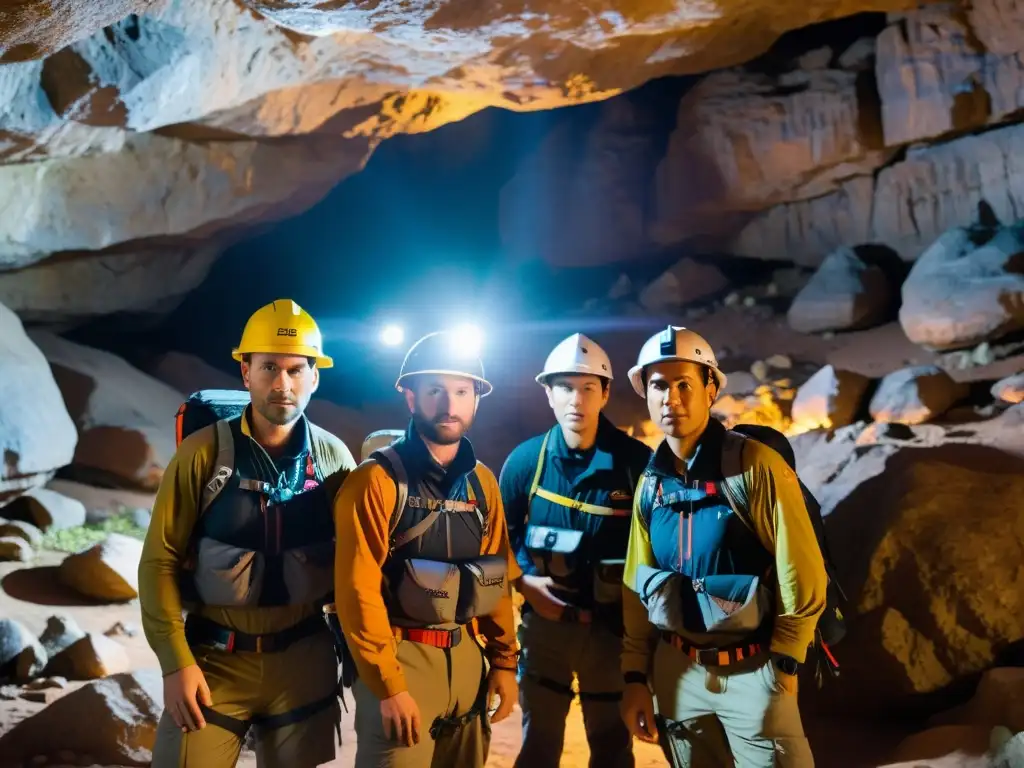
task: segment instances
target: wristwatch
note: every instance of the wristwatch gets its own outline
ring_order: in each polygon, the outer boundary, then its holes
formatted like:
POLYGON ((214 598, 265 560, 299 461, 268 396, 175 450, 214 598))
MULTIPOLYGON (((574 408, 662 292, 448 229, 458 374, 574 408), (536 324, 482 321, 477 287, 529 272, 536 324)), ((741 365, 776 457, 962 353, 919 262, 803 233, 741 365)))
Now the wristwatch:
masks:
POLYGON ((785 655, 773 655, 773 662, 778 669, 784 673, 795 677, 799 671, 799 662, 792 657, 785 655))

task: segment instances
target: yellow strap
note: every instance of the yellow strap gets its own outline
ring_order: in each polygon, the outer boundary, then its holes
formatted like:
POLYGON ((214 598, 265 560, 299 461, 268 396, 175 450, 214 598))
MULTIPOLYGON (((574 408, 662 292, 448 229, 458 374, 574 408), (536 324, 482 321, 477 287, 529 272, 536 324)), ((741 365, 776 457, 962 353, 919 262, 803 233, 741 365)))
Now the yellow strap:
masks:
POLYGON ((601 516, 625 517, 630 515, 630 509, 625 509, 619 510, 608 507, 596 505, 553 493, 542 488, 536 489, 536 495, 554 503, 559 504, 584 513, 601 516))
POLYGON ((529 494, 528 501, 538 492, 540 481, 542 475, 545 462, 547 444, 551 433, 549 432, 545 434, 541 447, 535 471, 529 494))

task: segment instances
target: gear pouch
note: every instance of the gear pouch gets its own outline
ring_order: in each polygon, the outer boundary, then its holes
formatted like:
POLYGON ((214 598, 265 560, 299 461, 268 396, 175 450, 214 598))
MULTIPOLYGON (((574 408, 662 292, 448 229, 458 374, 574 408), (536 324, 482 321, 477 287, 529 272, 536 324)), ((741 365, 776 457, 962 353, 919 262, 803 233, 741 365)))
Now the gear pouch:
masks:
POLYGON ((202 603, 211 606, 236 607, 249 607, 258 605, 262 590, 265 568, 265 561, 261 553, 224 543, 211 538, 201 537, 198 542, 194 575, 195 589, 202 603))
POLYGON ((598 561, 594 568, 593 591, 594 601, 599 604, 612 604, 621 602, 625 559, 608 559, 598 561))
POLYGON ((323 599, 333 590, 333 570, 335 546, 333 541, 326 541, 287 550, 281 554, 282 568, 282 575, 290 604, 304 604, 323 599))
POLYGON ((402 613, 414 626, 429 626, 453 623, 457 614, 460 586, 460 572, 458 566, 452 563, 422 559, 407 559, 404 564, 404 569, 396 591, 397 602, 402 613))
POLYGON ((689 582, 700 610, 700 624, 695 626, 686 625, 689 631, 746 635, 761 627, 772 605, 772 596, 757 576, 743 575, 713 575, 689 582))
POLYGON ((497 606, 501 599, 509 593, 507 579, 507 561, 503 557, 491 555, 464 562, 459 564, 460 576, 460 589, 455 621, 459 624, 465 624, 477 617, 490 614, 497 606))
POLYGON ((650 623, 661 630, 680 634, 685 631, 684 612, 683 602, 689 592, 690 601, 689 612, 699 611, 694 594, 687 579, 677 572, 639 565, 636 574, 637 592, 648 613, 650 623), (685 583, 686 589, 681 589, 685 583))
POLYGON ((525 544, 534 565, 540 575, 560 579, 565 579, 573 575, 578 565, 579 556, 578 552, 583 535, 582 531, 544 526, 528 526, 525 538, 525 544))

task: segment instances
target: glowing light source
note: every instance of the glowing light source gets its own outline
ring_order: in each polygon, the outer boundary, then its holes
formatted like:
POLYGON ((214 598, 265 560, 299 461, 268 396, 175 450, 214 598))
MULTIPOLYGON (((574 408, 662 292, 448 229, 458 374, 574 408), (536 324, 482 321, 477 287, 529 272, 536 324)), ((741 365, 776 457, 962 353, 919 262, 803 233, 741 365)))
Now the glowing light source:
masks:
POLYGON ((404 340, 404 330, 400 326, 393 324, 388 324, 382 330, 380 336, 380 340, 383 345, 391 347, 400 345, 404 340))
POLYGON ((471 324, 464 324, 452 329, 452 343, 456 351, 467 356, 479 356, 482 348, 483 340, 483 334, 480 328, 471 324))

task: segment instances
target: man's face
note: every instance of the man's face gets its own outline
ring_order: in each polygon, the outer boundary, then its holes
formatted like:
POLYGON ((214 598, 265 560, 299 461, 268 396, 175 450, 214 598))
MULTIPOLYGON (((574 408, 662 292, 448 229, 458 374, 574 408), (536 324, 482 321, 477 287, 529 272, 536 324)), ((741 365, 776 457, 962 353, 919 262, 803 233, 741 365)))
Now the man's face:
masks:
POLYGON ((301 416, 318 386, 319 378, 318 369, 310 365, 308 358, 301 356, 253 353, 249 363, 241 362, 243 381, 250 392, 253 408, 271 424, 282 426, 292 423, 301 416))
POLYGON ((604 388, 600 377, 587 374, 560 374, 549 377, 545 386, 549 403, 560 426, 564 429, 574 432, 583 433, 596 427, 600 413, 608 400, 609 392, 604 388))
POLYGON ((650 365, 646 371, 646 398, 650 418, 668 437, 683 438, 703 431, 710 416, 710 408, 716 395, 716 385, 707 368, 699 364, 691 362, 667 362, 650 365))
POLYGON ((417 377, 403 390, 416 427, 428 441, 441 445, 450 445, 459 442, 472 426, 478 403, 478 399, 473 380, 466 377, 441 374, 424 374, 417 377))

